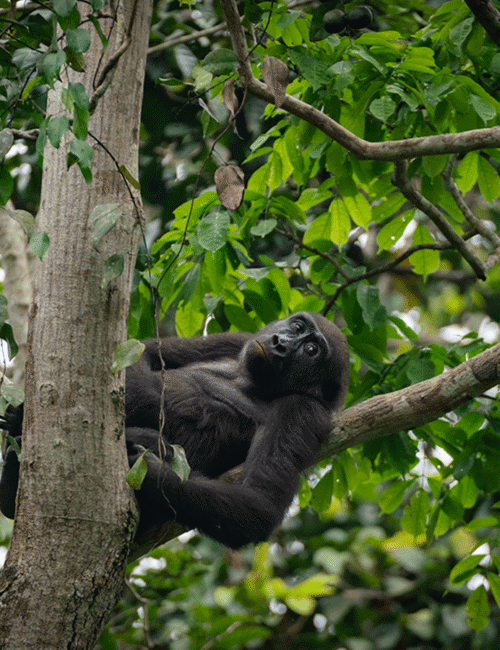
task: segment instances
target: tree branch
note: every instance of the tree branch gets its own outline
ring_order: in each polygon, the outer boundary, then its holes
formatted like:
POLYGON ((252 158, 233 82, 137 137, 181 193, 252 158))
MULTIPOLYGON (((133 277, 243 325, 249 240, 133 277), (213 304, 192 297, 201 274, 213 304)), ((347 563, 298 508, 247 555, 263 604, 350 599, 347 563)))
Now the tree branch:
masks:
POLYGON ((438 376, 392 393, 376 396, 347 409, 334 417, 331 436, 321 455, 322 459, 361 443, 381 437, 416 428, 436 420, 461 405, 482 394, 500 382, 500 343, 456 367, 438 376))
POLYGON ((450 159, 443 175, 444 180, 449 184, 451 194, 456 204, 473 229, 492 245, 492 251, 485 262, 484 267, 488 270, 498 263, 500 256, 500 238, 494 230, 490 230, 482 220, 477 218, 472 212, 466 203, 452 175, 454 163, 454 155, 450 159))
MULTIPOLYGON (((487 148, 500 148, 500 126, 452 134, 444 134, 414 138, 405 140, 381 142, 377 143, 367 141, 356 136, 319 110, 287 94, 281 107, 288 112, 310 123, 351 152, 360 160, 379 160, 394 161, 429 155, 460 153, 487 148)), ((274 97, 265 84, 255 78, 251 69, 248 49, 244 32, 240 19, 235 0, 220 0, 234 49, 240 63, 239 73, 241 82, 251 94, 269 103, 274 104, 274 97)))
POLYGON ((407 175, 408 165, 407 161, 397 161, 394 166, 394 171, 392 182, 410 202, 428 216, 445 237, 458 251, 470 265, 479 279, 486 280, 486 275, 482 262, 477 258, 467 246, 463 239, 459 236, 449 223, 441 212, 429 201, 419 193, 409 180, 407 175))
POLYGON ((465 0, 466 3, 471 10, 478 21, 482 26, 496 45, 500 48, 500 13, 490 0, 465 0))

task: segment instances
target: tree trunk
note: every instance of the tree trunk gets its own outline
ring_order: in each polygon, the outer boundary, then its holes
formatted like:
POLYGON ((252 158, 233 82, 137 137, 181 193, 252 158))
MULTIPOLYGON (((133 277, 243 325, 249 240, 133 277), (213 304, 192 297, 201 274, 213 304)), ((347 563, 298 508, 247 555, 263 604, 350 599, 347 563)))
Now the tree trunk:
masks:
MULTIPOLYGON (((85 55, 86 70, 83 74, 70 70, 61 75, 65 82, 82 83, 91 98, 108 61, 118 52, 118 64, 102 79, 104 94, 97 93, 98 105, 89 123, 89 142, 94 148, 92 185, 86 184, 76 164, 67 169, 66 159, 72 134, 56 150, 48 144, 45 150, 39 229, 49 234, 50 248, 35 274, 33 303, 30 315, 23 442, 17 510, 12 540, 0 585, 0 644, 3 649, 91 648, 121 592, 125 565, 137 515, 132 493, 125 480, 127 468, 123 428, 124 375, 111 373, 114 350, 125 339, 131 281, 140 234, 139 221, 142 213, 138 191, 128 186, 117 167, 123 165, 136 177, 140 114, 152 0, 121 0, 113 18, 100 19, 102 29, 110 42, 105 52, 92 23, 81 21, 91 31, 92 45, 85 55), (93 228, 88 218, 96 205, 119 204, 121 216, 116 226, 93 248, 90 240, 93 228), (105 262, 113 253, 125 253, 124 273, 103 288, 102 279, 105 262)), ((59 115, 65 110, 61 102, 62 84, 50 93, 47 115, 59 115)), ((89 3, 77 2, 83 18, 89 3)), ((109 16, 116 4, 111 2, 104 13, 109 16)))

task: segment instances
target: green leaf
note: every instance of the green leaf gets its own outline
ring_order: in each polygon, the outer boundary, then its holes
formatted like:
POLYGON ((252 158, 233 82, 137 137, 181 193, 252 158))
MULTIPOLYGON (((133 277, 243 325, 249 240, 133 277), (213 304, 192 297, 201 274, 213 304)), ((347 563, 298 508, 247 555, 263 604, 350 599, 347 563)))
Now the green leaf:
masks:
POLYGON ((341 199, 334 199, 331 203, 329 208, 330 224, 330 238, 332 242, 340 246, 347 242, 349 231, 350 233, 351 224, 349 214, 344 203, 341 199))
POLYGON ((66 18, 68 18, 76 7, 77 5, 76 0, 52 0, 52 4, 53 8, 57 15, 66 18))
POLYGON ((102 280, 101 285, 102 289, 106 290, 108 286, 109 282, 121 276, 123 272, 124 268, 124 253, 116 253, 107 259, 104 268, 102 280))
POLYGON ((63 50, 58 50, 55 52, 49 52, 44 56, 43 61, 43 68, 44 74, 48 81, 52 84, 53 80, 57 78, 59 74, 61 69, 66 62, 66 56, 63 50))
POLYGON ((32 236, 34 232, 35 224, 35 220, 33 216, 28 212, 23 210, 11 210, 7 208, 0 207, 0 214, 4 213, 19 223, 23 229, 27 236, 29 240, 32 236))
POLYGON ((398 317, 392 315, 388 315, 388 320, 392 322, 409 340, 413 340, 418 341, 418 334, 407 325, 403 320, 398 317))
POLYGON ((285 196, 273 196, 268 206, 269 212, 287 220, 293 223, 300 223, 305 224, 307 219, 304 212, 297 203, 285 196))
POLYGON ((434 363, 430 358, 420 356, 412 359, 408 365, 405 372, 409 380, 410 384, 416 384, 431 378, 435 376, 436 370, 434 363))
POLYGON ((90 168, 90 164, 93 157, 93 149, 88 143, 81 140, 72 140, 70 144, 70 152, 67 158, 67 164, 69 168, 75 161, 78 165, 87 184, 92 183, 92 176, 90 168))
POLYGON ((499 519, 494 516, 487 517, 475 519, 470 522, 466 525, 467 530, 473 531, 478 530, 482 528, 498 528, 499 524, 499 519))
POLYGON ((201 67, 215 76, 229 75, 237 71, 239 64, 237 55, 231 50, 223 48, 220 48, 209 53, 200 63, 201 67))
POLYGON ((67 62, 70 67, 77 72, 86 72, 86 62, 83 54, 74 52, 68 47, 65 47, 64 50, 67 58, 67 62))
POLYGON ((82 28, 75 29, 66 29, 66 38, 68 46, 74 53, 82 53, 86 52, 89 48, 91 43, 91 39, 90 35, 88 31, 82 28))
POLYGON ((129 339, 117 347, 114 357, 115 359, 111 369, 114 375, 119 371, 124 369, 136 363, 141 358, 146 345, 140 341, 133 339, 129 339))
POLYGON ((372 330, 382 325, 384 325, 387 317, 387 312, 385 307, 380 303, 379 290, 376 286, 359 283, 356 288, 356 296, 359 304, 362 310, 363 320, 369 327, 372 330))
POLYGON ((230 218, 228 212, 224 211, 209 213, 201 220, 196 229, 199 244, 209 251, 213 253, 223 247, 227 241, 230 218))
POLYGON ((250 233, 255 236, 264 237, 274 230, 277 224, 277 220, 272 218, 268 219, 259 220, 256 225, 252 226, 250 230, 250 233))
POLYGON ((322 512, 328 509, 332 500, 333 492, 333 474, 331 468, 319 481, 312 491, 311 504, 317 512, 322 512))
MULTIPOLYGON (((211 85, 213 78, 213 74, 204 68, 199 65, 194 65, 191 71, 191 75, 194 81, 194 88, 197 93, 206 89, 211 85)), ((207 105, 203 102, 202 106, 206 110, 208 115, 213 116, 207 105)))
POLYGON ((35 68, 39 59, 43 56, 43 53, 37 51, 29 48, 21 48, 16 50, 12 56, 12 62, 20 72, 25 69, 35 68))
POLYGON ((399 472, 404 475, 412 465, 416 464, 416 451, 410 444, 406 433, 397 433, 383 438, 382 443, 381 442, 384 455, 388 458, 392 466, 399 472))
POLYGON ((317 90, 322 86, 333 81, 332 76, 328 74, 329 62, 319 58, 294 50, 289 50, 288 54, 293 64, 297 66, 304 77, 311 85, 313 90, 317 90))
POLYGON ((92 228, 91 241, 93 248, 97 250, 100 240, 108 233, 112 230, 123 214, 119 204, 114 203, 108 204, 98 205, 94 207, 89 218, 89 227, 92 228))
POLYGON ((9 171, 5 165, 0 165, 0 205, 5 205, 9 199, 11 195, 14 188, 14 181, 9 171))
POLYGON ((144 451, 135 462, 128 472, 126 476, 127 483, 136 491, 140 489, 145 478, 147 473, 147 465, 146 461, 144 457, 147 452, 148 451, 144 451))
POLYGON ((80 140, 85 141, 87 137, 88 133, 88 129, 89 111, 80 109, 78 106, 75 106, 75 113, 73 123, 73 132, 76 138, 80 140))
POLYGON ((11 358, 15 356, 18 352, 18 347, 13 333, 12 326, 8 323, 4 323, 0 329, 0 339, 1 339, 7 342, 9 350, 9 354, 11 358))
POLYGON ((14 141, 14 137, 12 131, 7 128, 0 131, 0 163, 8 152, 12 146, 14 141))
POLYGON ((459 189, 464 193, 470 190, 477 180, 479 171, 479 161, 478 163, 479 156, 478 152, 474 151, 466 154, 460 163, 457 169, 457 174, 456 183, 459 189))
POLYGON ((492 572, 488 572, 487 576, 490 586, 491 591, 493 595, 498 607, 500 607, 500 577, 492 572))
POLYGON ((370 111, 375 117, 385 123, 391 115, 395 112, 396 107, 396 103, 388 96, 383 97, 378 99, 373 100, 370 105, 369 108, 370 111))
POLYGON ((401 528, 415 537, 425 532, 426 526, 427 516, 430 510, 430 503, 428 495, 424 489, 421 489, 413 495, 408 506, 404 509, 404 514, 401 520, 401 528))
POLYGON ((69 82, 68 87, 68 91, 76 106, 83 110, 88 110, 89 108, 90 101, 88 96, 83 85, 80 83, 69 82))
POLYGON ((202 194, 194 199, 194 201, 186 201, 174 210, 174 214, 177 220, 180 221, 191 215, 190 219, 192 224, 197 223, 201 216, 217 203, 218 203, 218 198, 215 191, 209 191, 202 194))
POLYGON ((35 256, 42 260, 44 256, 48 250, 50 245, 50 241, 48 236, 46 232, 35 232, 31 238, 30 243, 30 247, 32 251, 35 256))
POLYGON ((183 278, 181 287, 175 299, 172 303, 172 307, 176 307, 182 303, 187 304, 193 297, 197 288, 200 276, 201 270, 200 264, 196 264, 193 268, 192 267, 183 278))
POLYGON ((256 332, 258 329, 256 323, 243 308, 238 305, 232 304, 224 304, 224 313, 229 322, 233 325, 240 331, 256 332))
POLYGON ((373 219, 370 204, 361 192, 357 192, 352 196, 343 195, 343 200, 353 222, 367 229, 373 219))
POLYGON ((24 401, 25 397, 23 389, 19 386, 15 384, 6 384, 4 381, 0 386, 0 394, 3 399, 9 404, 15 407, 21 405, 24 401))
POLYGON ((10 435, 6 437, 9 443, 14 450, 16 454, 19 461, 21 460, 21 449, 19 445, 15 439, 11 436, 10 435))
POLYGON ((483 156, 479 156, 478 161, 478 182, 480 191, 482 195, 487 202, 492 202, 500 196, 500 179, 498 173, 488 161, 483 156))
POLYGON ((437 176, 443 172, 446 166, 449 156, 445 155, 436 155, 432 156, 423 156, 422 164, 426 174, 431 178, 433 178, 437 176))
POLYGON ((381 512, 385 514, 391 513, 398 507, 399 507, 404 497, 406 490, 414 483, 414 479, 412 480, 396 480, 387 488, 381 494, 378 501, 381 512))
POLYGON ((333 495, 339 500, 340 500, 346 497, 348 493, 348 489, 347 480, 344 470, 340 462, 334 462, 332 467, 333 483, 333 495))
POLYGON ((172 468, 177 475, 181 479, 181 483, 184 483, 188 480, 191 470, 190 466, 187 460, 185 452, 182 446, 177 444, 171 445, 174 453, 171 463, 172 468))
POLYGON ((466 611, 469 618, 469 624, 474 630, 479 631, 486 627, 489 621, 490 608, 488 602, 488 596, 484 585, 481 585, 474 590, 467 600, 466 611))
POLYGON ((441 507, 444 513, 453 521, 461 521, 463 517, 464 511, 464 507, 449 495, 451 494, 447 494, 443 500, 441 507))
POLYGON ((61 139, 68 131, 70 126, 69 118, 65 115, 62 115, 58 117, 51 117, 49 122, 47 126, 47 135, 53 147, 57 149, 59 148, 61 139))
MULTIPOLYGON (((101 41, 104 50, 106 50, 108 45, 108 40, 104 34, 98 19, 93 14, 89 14, 88 18, 92 23, 101 41)), ((91 4, 98 4, 97 2, 91 2, 91 4)), ((94 8, 95 13, 99 9, 94 8)), ((100 4, 100 0, 99 0, 99 4, 100 4)))
POLYGON ((477 568, 485 556, 482 554, 474 554, 466 557, 455 565, 450 574, 450 580, 452 584, 459 585, 463 584, 465 582, 478 572, 477 568))
POLYGON ((495 107, 489 102, 485 99, 477 95, 471 94, 471 102, 472 106, 479 117, 483 120, 485 124, 496 116, 497 112, 495 107))
MULTIPOLYGON (((409 257, 409 261, 414 267, 414 272, 425 277, 434 272, 439 268, 440 260, 439 252, 436 250, 428 249, 424 249, 415 252, 409 257)), ((420 224, 417 227, 413 236, 413 245, 429 244, 433 244, 434 240, 424 225, 420 224)))

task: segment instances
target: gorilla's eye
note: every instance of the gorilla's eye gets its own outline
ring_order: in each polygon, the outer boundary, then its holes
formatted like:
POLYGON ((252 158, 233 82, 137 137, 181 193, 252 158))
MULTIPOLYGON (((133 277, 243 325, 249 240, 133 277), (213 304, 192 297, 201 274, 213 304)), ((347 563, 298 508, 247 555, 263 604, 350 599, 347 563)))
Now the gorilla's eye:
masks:
POLYGON ((316 343, 310 342, 306 344, 305 349, 307 355, 312 357, 316 355, 319 349, 318 345, 316 343))
POLYGON ((298 320, 291 322, 291 328, 294 333, 301 333, 305 330, 305 326, 303 322, 298 320))

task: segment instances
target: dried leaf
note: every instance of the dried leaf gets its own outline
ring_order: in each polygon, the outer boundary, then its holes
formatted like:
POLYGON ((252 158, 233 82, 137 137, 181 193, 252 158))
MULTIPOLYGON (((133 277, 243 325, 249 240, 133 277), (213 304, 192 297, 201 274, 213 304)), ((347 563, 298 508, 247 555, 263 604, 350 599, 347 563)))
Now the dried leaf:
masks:
POLYGON ((222 91, 222 95, 223 103, 230 113, 232 118, 235 119, 235 113, 238 107, 238 101, 234 92, 235 79, 227 79, 225 83, 222 91))
POLYGON ((232 165, 227 165, 217 169, 215 173, 215 181, 217 194, 222 205, 228 209, 233 211, 239 208, 242 202, 245 186, 244 172, 238 166, 232 165))
POLYGON ((283 104, 286 94, 286 89, 289 78, 289 71, 287 65, 282 61, 274 57, 266 56, 264 59, 262 67, 262 78, 273 95, 274 99, 275 107, 278 108, 283 104))
POLYGON ((224 85, 222 92, 222 98, 224 106, 226 107, 230 114, 229 121, 233 128, 233 132, 239 137, 237 130, 235 121, 236 113, 238 106, 238 101, 236 96, 234 92, 234 87, 235 83, 234 79, 227 79, 224 85))

